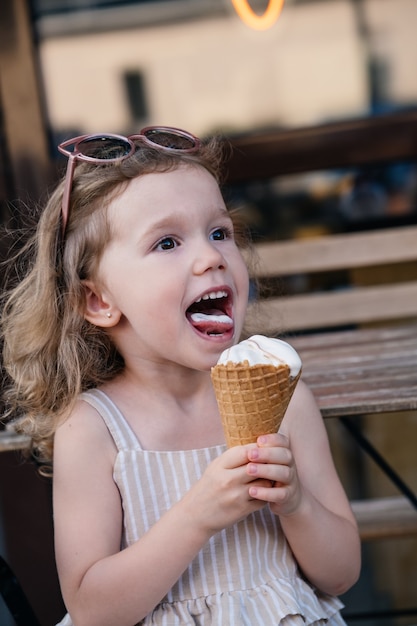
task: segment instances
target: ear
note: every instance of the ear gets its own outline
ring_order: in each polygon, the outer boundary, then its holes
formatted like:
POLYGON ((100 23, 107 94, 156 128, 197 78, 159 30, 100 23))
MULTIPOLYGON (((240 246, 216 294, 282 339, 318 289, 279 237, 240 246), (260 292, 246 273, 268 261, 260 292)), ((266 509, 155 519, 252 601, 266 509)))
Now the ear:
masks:
POLYGON ((106 296, 95 284, 93 281, 85 280, 83 283, 85 294, 84 318, 91 323, 102 328, 111 328, 119 323, 121 316, 121 311, 113 306, 106 296))

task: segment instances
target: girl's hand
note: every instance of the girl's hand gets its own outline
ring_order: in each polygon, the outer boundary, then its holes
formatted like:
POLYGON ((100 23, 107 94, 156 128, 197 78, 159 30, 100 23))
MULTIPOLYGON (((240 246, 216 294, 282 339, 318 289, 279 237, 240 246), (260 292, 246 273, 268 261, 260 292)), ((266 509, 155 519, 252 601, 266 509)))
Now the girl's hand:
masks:
POLYGON ((243 446, 237 446, 229 449, 217 458, 208 466, 200 480, 193 486, 182 500, 190 506, 194 520, 200 523, 209 536, 223 529, 232 525, 249 514, 265 506, 265 502, 258 498, 251 496, 249 486, 251 485, 260 491, 265 491, 270 484, 270 480, 260 476, 252 476, 247 470, 249 452, 257 448, 256 443, 243 446))
POLYGON ((285 435, 278 433, 259 437, 255 446, 248 449, 248 464, 246 468, 248 475, 255 479, 263 479, 269 482, 263 486, 258 483, 254 483, 249 486, 249 493, 251 497, 270 503, 270 508, 275 515, 285 516, 293 514, 300 505, 302 497, 302 488, 298 476, 294 457, 290 447, 289 439, 285 435))

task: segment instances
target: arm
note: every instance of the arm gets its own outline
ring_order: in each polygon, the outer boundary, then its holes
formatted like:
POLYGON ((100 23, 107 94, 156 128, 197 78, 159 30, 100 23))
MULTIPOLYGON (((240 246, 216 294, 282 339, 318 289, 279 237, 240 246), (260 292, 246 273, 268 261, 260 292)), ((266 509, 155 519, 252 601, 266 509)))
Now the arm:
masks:
POLYGON ((276 481, 274 488, 250 487, 250 493, 269 502, 273 512, 279 515, 282 527, 299 566, 311 583, 323 591, 336 596, 343 593, 357 581, 360 569, 360 542, 355 518, 334 467, 324 423, 311 393, 303 383, 299 383, 280 430, 280 434, 268 436, 258 449, 249 451, 249 459, 257 462, 249 464, 248 471, 251 475, 276 481))
POLYGON ((173 585, 211 535, 264 505, 262 501, 250 499, 248 495, 248 483, 253 479, 246 473, 247 449, 243 447, 228 451, 213 462, 207 469, 204 475, 180 501, 173 507, 136 543, 120 552, 122 513, 120 496, 112 477, 116 449, 104 424, 93 408, 81 402, 69 419, 58 429, 55 440, 54 473, 54 511, 56 554, 59 576, 64 599, 75 625, 104 626, 133 626, 151 611, 173 585))

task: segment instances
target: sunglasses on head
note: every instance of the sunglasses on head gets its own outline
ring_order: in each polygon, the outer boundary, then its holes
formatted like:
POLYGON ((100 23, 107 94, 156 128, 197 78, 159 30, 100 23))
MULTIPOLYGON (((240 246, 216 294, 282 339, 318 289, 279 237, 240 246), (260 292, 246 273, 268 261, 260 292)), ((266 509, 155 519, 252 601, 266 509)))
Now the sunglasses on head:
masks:
POLYGON ((98 164, 113 163, 129 158, 138 148, 135 142, 141 142, 146 145, 162 150, 183 153, 191 153, 197 151, 201 145, 201 141, 191 134, 180 129, 168 127, 154 127, 145 127, 137 134, 126 137, 114 134, 102 134, 84 135, 73 138, 59 144, 58 150, 69 158, 66 174, 61 211, 61 225, 62 237, 65 234, 69 216, 70 202, 70 197, 76 160, 98 164))

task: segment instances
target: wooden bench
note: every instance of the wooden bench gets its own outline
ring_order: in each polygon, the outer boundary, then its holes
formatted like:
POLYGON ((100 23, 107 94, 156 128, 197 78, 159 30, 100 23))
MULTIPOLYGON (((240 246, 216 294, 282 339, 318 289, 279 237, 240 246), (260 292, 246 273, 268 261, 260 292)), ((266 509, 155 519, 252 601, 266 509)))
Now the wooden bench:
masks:
POLYGON ((15 450, 23 451, 30 446, 30 438, 24 435, 16 433, 13 429, 7 427, 7 429, 0 431, 0 453, 2 452, 17 451, 15 450))
POLYGON ((344 290, 290 295, 266 299, 260 310, 256 310, 256 316, 263 315, 265 332, 271 334, 282 328, 288 331, 335 327, 363 323, 410 319, 417 319, 417 226, 410 226, 386 230, 327 236, 297 241, 262 243, 256 246, 259 257, 258 278, 284 277, 342 270, 352 273, 356 270, 356 282, 360 280, 359 269, 364 268, 382 268, 382 273, 387 266, 414 263, 414 279, 391 283, 363 285, 354 284, 354 280, 344 290))
MULTIPOLYGON (((325 418, 373 412, 386 412, 417 408, 417 325, 406 325, 411 321, 417 321, 417 226, 409 226, 386 230, 327 236, 304 240, 278 241, 258 244, 256 248, 259 258, 256 275, 260 282, 273 277, 306 276, 315 273, 345 270, 351 275, 351 283, 341 291, 294 293, 274 293, 254 305, 249 316, 249 332, 271 335, 285 334, 300 353, 304 364, 304 378, 315 394, 325 418), (388 265, 399 270, 405 266, 407 280, 384 282, 385 269, 388 265), (343 326, 355 329, 359 326, 363 329, 328 333, 343 326), (366 281, 361 281, 361 268, 374 270, 366 273, 366 281), (366 284, 372 275, 376 276, 377 284, 366 284), (397 381, 391 369, 393 364, 397 364, 397 381), (363 326, 370 326, 373 330, 364 331, 363 326), (394 322, 393 330, 385 325, 394 322)), ((353 502, 352 506, 359 523, 362 540, 417 534, 417 510, 404 495, 397 497, 353 502)))
POLYGON ((365 541, 413 535, 417 533, 417 511, 412 505, 406 497, 399 496, 395 497, 375 498, 371 500, 360 500, 351 502, 352 508, 358 523, 361 539, 365 541))

